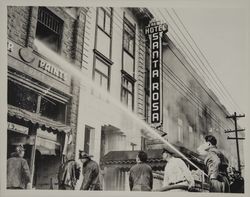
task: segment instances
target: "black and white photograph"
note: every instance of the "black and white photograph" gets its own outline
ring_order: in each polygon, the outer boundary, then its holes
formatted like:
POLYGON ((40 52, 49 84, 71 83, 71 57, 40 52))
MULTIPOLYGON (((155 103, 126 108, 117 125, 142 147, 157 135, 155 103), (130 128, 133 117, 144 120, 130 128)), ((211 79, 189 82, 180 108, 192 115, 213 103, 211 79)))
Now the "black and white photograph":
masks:
POLYGON ((175 192, 181 195, 200 193, 215 195, 221 193, 245 195, 247 191, 248 168, 247 137, 249 126, 249 45, 249 2, 244 0, 215 3, 191 4, 168 1, 131 1, 82 1, 31 2, 5 1, 1 7, 5 16, 1 34, 2 63, 1 74, 1 93, 3 97, 1 102, 1 196, 8 196, 9 192, 31 192, 35 196, 44 192, 58 192, 63 195, 62 190, 70 190, 80 196, 93 192, 99 196, 111 191, 133 195, 171 195, 175 192))

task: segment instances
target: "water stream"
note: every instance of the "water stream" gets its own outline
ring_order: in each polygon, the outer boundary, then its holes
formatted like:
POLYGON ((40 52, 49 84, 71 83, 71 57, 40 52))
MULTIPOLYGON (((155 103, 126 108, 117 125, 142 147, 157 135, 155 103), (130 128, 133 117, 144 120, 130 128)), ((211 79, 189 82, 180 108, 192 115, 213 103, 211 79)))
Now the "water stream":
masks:
POLYGON ((65 71, 71 74, 73 78, 74 77, 78 79, 81 83, 97 92, 104 98, 124 112, 130 118, 138 125, 143 129, 147 131, 148 131, 148 133, 152 138, 157 139, 164 143, 167 147, 169 147, 175 152, 179 155, 190 164, 200 171, 206 176, 207 176, 207 174, 191 161, 183 154, 170 143, 159 134, 148 124, 143 120, 142 120, 134 113, 125 106, 120 101, 115 98, 107 91, 103 90, 100 86, 93 82, 93 80, 88 78, 81 70, 71 63, 70 63, 61 56, 51 50, 46 46, 38 40, 35 40, 34 43, 37 48, 39 53, 51 60, 52 60, 52 62, 58 65, 65 71))

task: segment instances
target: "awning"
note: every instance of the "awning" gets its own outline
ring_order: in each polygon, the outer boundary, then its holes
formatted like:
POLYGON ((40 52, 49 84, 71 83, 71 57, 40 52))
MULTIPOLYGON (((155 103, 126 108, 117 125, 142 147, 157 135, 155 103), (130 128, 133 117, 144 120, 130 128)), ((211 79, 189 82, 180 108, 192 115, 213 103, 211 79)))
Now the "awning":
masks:
MULTIPOLYGON (((101 164, 100 162, 101 167, 115 167, 123 169, 121 170, 127 171, 136 163, 135 159, 138 153, 138 149, 137 151, 111 151, 108 153, 101 159, 101 164)), ((162 159, 162 149, 153 149, 145 151, 148 155, 148 159, 147 163, 151 166, 154 171, 159 171, 164 170, 166 163, 167 162, 162 159)), ((198 154, 184 147, 178 147, 179 150, 189 159, 199 167, 203 169, 204 169, 204 166, 203 161, 198 154)), ((174 153, 175 157, 181 157, 174 153)))
POLYGON ((30 112, 11 105, 8 105, 8 118, 13 120, 17 120, 27 124, 30 123, 31 123, 41 128, 41 129, 46 130, 50 132, 64 132, 66 133, 70 131, 71 129, 70 127, 66 125, 52 120, 35 113, 30 112))
POLYGON ((55 149, 51 149, 43 146, 37 146, 36 149, 40 151, 39 152, 42 154, 40 155, 49 155, 56 156, 56 154, 55 149))
MULTIPOLYGON (((135 159, 138 153, 138 149, 137 151, 111 151, 104 156, 101 160, 101 164, 100 162, 101 167, 116 167, 121 169, 125 171, 129 171, 130 168, 136 163, 135 159)), ((166 164, 166 163, 162 158, 161 154, 161 150, 157 149, 144 151, 146 152, 148 156, 148 160, 147 162, 152 168, 152 169, 156 171, 163 170, 166 164)))

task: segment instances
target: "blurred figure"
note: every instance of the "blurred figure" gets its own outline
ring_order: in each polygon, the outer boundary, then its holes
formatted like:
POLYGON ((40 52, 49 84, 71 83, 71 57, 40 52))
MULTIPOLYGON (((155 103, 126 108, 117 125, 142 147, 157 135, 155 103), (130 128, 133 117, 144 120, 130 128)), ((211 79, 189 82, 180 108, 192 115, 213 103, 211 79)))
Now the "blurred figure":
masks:
POLYGON ((205 142, 197 149, 200 154, 205 156, 205 164, 207 168, 210 182, 210 192, 221 192, 226 193, 230 192, 229 182, 227 172, 228 165, 228 161, 226 157, 222 154, 222 152, 217 149, 216 144, 217 146, 217 141, 215 137, 211 135, 209 135, 205 137, 205 142))
POLYGON ((83 151, 80 151, 79 154, 79 158, 83 164, 82 171, 83 177, 83 181, 80 189, 83 190, 99 190, 103 189, 101 187, 99 173, 99 166, 95 161, 91 160, 91 158, 92 156, 83 151))
POLYGON ((77 182, 78 179, 79 181, 80 173, 80 166, 74 159, 74 155, 71 153, 69 153, 66 158, 67 160, 66 162, 62 163, 60 167, 59 166, 58 181, 59 189, 64 190, 74 190, 77 182))
POLYGON ((31 179, 30 170, 27 161, 23 158, 24 156, 25 150, 22 144, 15 147, 15 152, 11 154, 11 159, 10 157, 7 161, 7 189, 30 189, 31 187, 30 183, 31 179))
POLYGON ((138 155, 136 157, 136 162, 137 164, 132 167, 131 167, 129 175, 129 182, 130 190, 135 191, 151 191, 153 186, 153 179, 152 168, 148 165, 146 164, 147 160, 147 154, 143 151, 139 151, 138 155))
POLYGON ((185 191, 190 190, 195 187, 195 183, 190 171, 185 163, 182 159, 174 157, 172 152, 166 149, 163 149, 162 154, 162 158, 167 161, 167 163, 165 167, 164 175, 163 186, 159 191, 166 191, 168 187, 169 188, 174 188, 169 190, 170 191, 185 191))
POLYGON ((235 168, 232 168, 230 171, 229 177, 230 181, 230 192, 233 193, 244 193, 244 178, 241 176, 240 175, 239 171, 236 171, 235 168))

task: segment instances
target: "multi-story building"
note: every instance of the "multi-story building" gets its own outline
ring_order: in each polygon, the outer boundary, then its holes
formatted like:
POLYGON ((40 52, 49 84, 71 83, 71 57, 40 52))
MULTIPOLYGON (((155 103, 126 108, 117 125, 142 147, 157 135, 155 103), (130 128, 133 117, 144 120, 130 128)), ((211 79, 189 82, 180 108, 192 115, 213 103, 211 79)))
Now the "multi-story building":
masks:
MULTIPOLYGON (((229 114, 217 97, 186 59, 185 55, 183 55, 173 41, 163 34, 161 71, 162 77, 161 83, 162 85, 161 94, 162 98, 161 115, 161 123, 155 130, 184 154, 193 162, 204 170, 204 165, 202 159, 197 153, 197 149, 204 139, 205 135, 212 134, 218 139, 218 146, 227 157, 231 166, 237 166, 237 156, 235 143, 227 140, 225 129, 234 128, 234 123, 225 117, 229 114)), ((134 159, 139 149, 147 150, 149 157, 149 162, 153 169, 154 173, 154 188, 160 187, 161 183, 161 175, 165 165, 161 158, 160 149, 165 145, 158 139, 152 139, 143 128, 135 126, 132 121, 121 113, 110 103, 105 104, 105 100, 100 100, 101 96, 92 94, 89 98, 85 97, 85 106, 80 109, 82 111, 79 119, 85 117, 83 121, 79 120, 80 127, 85 129, 85 134, 79 129, 82 139, 78 141, 85 144, 78 144, 78 147, 83 147, 96 157, 97 161, 101 160, 101 166, 104 166, 103 174, 104 180, 104 189, 113 190, 128 190, 128 170, 135 163, 134 159), (126 123, 122 126, 122 121, 126 123)), ((99 61, 99 50, 108 51, 112 61, 110 65, 106 64, 98 65, 99 69, 94 66, 89 75, 96 81, 97 80, 102 86, 103 72, 100 76, 100 70, 106 70, 105 87, 110 93, 114 97, 124 102, 142 119, 150 125, 151 115, 151 85, 150 72, 151 68, 150 61, 150 53, 149 44, 143 31, 145 26, 135 25, 139 27, 139 31, 135 31, 135 41, 132 42, 135 49, 135 53, 127 53, 126 44, 127 39, 124 32, 126 32, 127 14, 136 13, 142 9, 133 8, 129 9, 112 9, 111 13, 113 32, 118 32, 106 37, 110 45, 104 45, 107 47, 111 46, 111 51, 100 47, 98 39, 100 35, 99 17, 98 13, 101 8, 93 9, 93 15, 94 21, 88 30, 92 33, 95 29, 95 45, 92 44, 93 51, 89 50, 90 60, 89 67, 99 61), (124 99, 124 82, 129 85, 131 83, 132 91, 128 91, 128 99, 131 97, 131 103, 124 99), (130 61, 130 65, 135 65, 134 70, 127 70, 126 63, 130 61), (127 76, 132 76, 132 81, 126 82, 127 76), (121 12, 125 12, 124 16, 119 16, 121 12), (135 62, 131 61, 131 57, 135 57, 135 62)), ((154 17, 147 11, 146 15, 153 21, 154 17)), ((240 146, 241 158, 243 157, 243 146, 240 146)), ((102 24, 105 24, 105 17, 101 17, 102 24)), ((195 168, 187 162, 191 170, 195 170, 195 168)))
MULTIPOLYGON (((83 54, 84 69, 82 71, 84 75, 91 81, 93 80, 103 91, 107 91, 112 99, 106 98, 101 92, 83 84, 80 95, 80 103, 78 124, 77 145, 77 149, 83 149, 90 154, 94 156, 94 160, 98 162, 102 161, 105 155, 111 151, 141 150, 141 134, 139 128, 131 122, 131 117, 118 106, 114 104, 114 100, 119 102, 129 110, 144 119, 144 75, 145 53, 144 55, 145 41, 144 28, 152 17, 151 13, 147 9, 141 8, 108 8, 100 7, 89 9, 87 15, 85 33, 85 43, 86 47, 83 54)), ((104 190, 128 190, 128 169, 124 170, 121 166, 115 166, 107 167, 101 164, 104 190)), ((135 159, 136 154, 132 159, 135 159)))
POLYGON ((70 62, 78 69, 82 68, 82 56, 84 37, 84 31, 86 8, 38 7, 26 7, 8 6, 8 113, 8 158, 13 150, 14 146, 18 144, 23 144, 26 149, 25 157, 29 164, 32 176, 32 187, 39 189, 57 188, 57 176, 58 168, 63 159, 63 156, 69 151, 75 152, 77 121, 80 84, 71 74, 67 72, 55 61, 44 56, 36 45, 36 40, 44 44, 51 50, 55 52, 63 58, 70 62))

